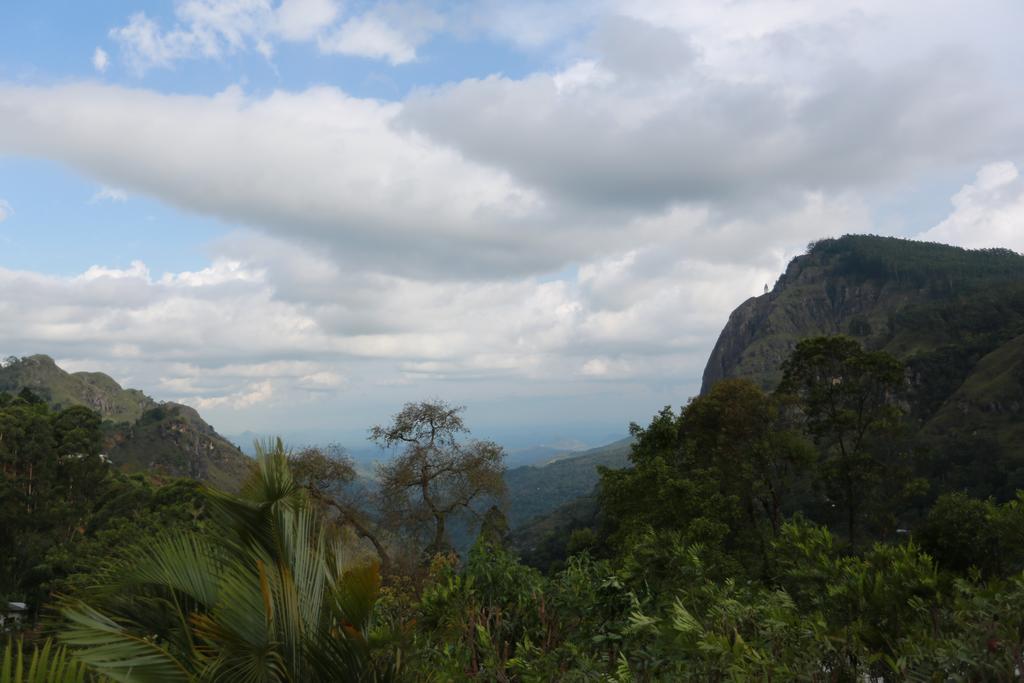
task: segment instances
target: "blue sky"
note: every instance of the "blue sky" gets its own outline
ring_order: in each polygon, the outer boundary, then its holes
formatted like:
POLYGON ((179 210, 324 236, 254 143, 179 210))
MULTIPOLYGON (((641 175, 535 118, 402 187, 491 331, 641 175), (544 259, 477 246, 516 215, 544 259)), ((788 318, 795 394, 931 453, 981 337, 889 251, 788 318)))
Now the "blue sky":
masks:
POLYGON ((731 309, 773 280, 809 240, 851 232, 891 234, 978 247, 1024 248, 1024 153, 1024 49, 1018 39, 1024 8, 1019 2, 881 2, 597 0, 586 2, 342 2, 338 0, 105 1, 8 3, 0 11, 0 346, 3 356, 47 352, 71 370, 102 370, 161 399, 193 404, 222 431, 332 435, 353 440, 408 401, 437 396, 469 405, 469 423, 514 445, 568 437, 595 443, 696 392, 705 359, 731 309))

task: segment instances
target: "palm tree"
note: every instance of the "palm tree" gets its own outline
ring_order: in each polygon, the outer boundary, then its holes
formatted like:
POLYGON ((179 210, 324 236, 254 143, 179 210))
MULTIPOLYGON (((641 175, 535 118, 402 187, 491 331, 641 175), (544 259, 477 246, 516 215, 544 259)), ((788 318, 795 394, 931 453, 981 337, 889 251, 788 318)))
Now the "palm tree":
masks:
POLYGON ((376 565, 349 567, 337 535, 329 531, 304 490, 293 480, 280 438, 274 443, 258 444, 257 466, 238 496, 212 490, 206 492, 212 519, 207 530, 157 539, 141 547, 139 554, 111 563, 100 586, 83 598, 65 605, 61 613, 69 623, 61 637, 91 669, 119 681, 211 681, 252 682, 385 681, 397 679, 400 657, 392 641, 374 623, 373 608, 381 583, 376 565))

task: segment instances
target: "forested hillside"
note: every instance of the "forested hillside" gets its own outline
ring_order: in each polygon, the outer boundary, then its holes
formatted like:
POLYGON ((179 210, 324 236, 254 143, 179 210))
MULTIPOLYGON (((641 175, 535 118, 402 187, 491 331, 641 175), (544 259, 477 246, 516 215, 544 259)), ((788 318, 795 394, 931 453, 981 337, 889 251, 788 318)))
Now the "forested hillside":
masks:
POLYGON ((49 356, 36 355, 23 358, 8 357, 0 366, 0 394, 15 396, 26 389, 56 411, 76 406, 84 406, 98 413, 102 419, 102 451, 112 462, 128 472, 150 471, 207 481, 219 487, 237 488, 247 475, 251 460, 220 435, 190 407, 170 402, 159 403, 137 389, 124 389, 108 375, 96 372, 66 373, 49 356))

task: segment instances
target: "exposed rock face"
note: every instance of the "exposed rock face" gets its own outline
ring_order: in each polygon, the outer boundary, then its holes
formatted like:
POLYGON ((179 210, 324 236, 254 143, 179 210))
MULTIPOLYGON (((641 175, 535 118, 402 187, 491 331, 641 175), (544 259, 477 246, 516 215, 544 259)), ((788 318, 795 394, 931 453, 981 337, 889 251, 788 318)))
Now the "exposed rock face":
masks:
MULTIPOLYGON (((905 337, 910 325, 898 330, 902 312, 952 301, 973 288, 984 285, 988 279, 993 287, 1017 270, 1024 279, 1024 258, 1002 250, 970 251, 947 246, 868 236, 850 236, 818 243, 810 252, 793 260, 770 293, 746 300, 732 313, 717 342, 704 370, 701 393, 705 393, 715 382, 728 377, 744 377, 759 383, 764 389, 773 389, 781 378, 781 365, 801 339, 821 335, 845 334, 858 339, 867 348, 884 349, 903 359, 922 348, 905 337), (988 272, 984 262, 989 258, 999 263, 988 272)), ((926 346, 939 345, 937 340, 928 340, 926 346)))
POLYGON ((15 394, 26 387, 45 400, 56 410, 82 404, 104 417, 105 447, 113 462, 128 470, 155 470, 174 476, 185 476, 208 482, 222 488, 237 488, 248 472, 251 460, 221 436, 190 407, 174 403, 159 403, 139 390, 123 388, 107 374, 86 372, 67 373, 48 356, 36 355, 18 359, 8 359, 0 369, 0 390, 15 394))

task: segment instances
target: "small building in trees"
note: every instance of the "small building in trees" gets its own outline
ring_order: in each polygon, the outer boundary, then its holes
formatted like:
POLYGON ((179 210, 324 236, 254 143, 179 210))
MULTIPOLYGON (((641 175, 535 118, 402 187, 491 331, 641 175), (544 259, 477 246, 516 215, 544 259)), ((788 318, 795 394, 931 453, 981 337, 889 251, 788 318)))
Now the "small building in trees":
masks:
POLYGON ((28 607, 26 603, 22 602, 8 602, 4 611, 0 615, 0 632, 14 631, 19 630, 20 627, 28 617, 28 607))

